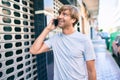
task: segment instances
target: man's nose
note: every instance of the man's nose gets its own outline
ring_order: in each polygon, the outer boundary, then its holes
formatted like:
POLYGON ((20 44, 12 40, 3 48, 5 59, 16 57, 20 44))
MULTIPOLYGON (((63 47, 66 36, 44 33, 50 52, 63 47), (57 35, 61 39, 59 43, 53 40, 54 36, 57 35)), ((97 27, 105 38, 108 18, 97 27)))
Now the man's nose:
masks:
POLYGON ((61 14, 59 14, 58 18, 63 18, 63 15, 61 14))

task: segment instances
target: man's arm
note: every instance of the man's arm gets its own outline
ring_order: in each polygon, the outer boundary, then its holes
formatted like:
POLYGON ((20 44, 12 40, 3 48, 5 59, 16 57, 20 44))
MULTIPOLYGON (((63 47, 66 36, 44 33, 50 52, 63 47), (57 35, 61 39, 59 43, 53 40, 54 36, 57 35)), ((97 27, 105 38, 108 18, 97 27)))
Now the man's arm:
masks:
POLYGON ((93 60, 88 61, 86 62, 88 74, 88 80, 97 80, 96 77, 96 72, 95 65, 95 61, 93 60))
POLYGON ((38 37, 33 44, 30 49, 30 53, 35 54, 37 54, 48 51, 49 50, 48 46, 44 43, 44 41, 49 32, 53 30, 54 28, 55 30, 55 26, 53 25, 53 21, 52 19, 48 25, 38 37))

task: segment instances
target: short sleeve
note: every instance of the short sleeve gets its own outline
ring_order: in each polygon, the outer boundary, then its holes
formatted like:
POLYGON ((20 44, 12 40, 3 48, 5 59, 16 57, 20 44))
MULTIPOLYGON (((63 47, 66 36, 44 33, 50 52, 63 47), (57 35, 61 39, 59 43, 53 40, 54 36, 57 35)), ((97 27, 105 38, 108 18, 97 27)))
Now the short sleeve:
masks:
POLYGON ((46 40, 44 42, 51 50, 52 46, 52 38, 50 38, 46 40))
POLYGON ((84 52, 84 56, 86 61, 90 60, 94 60, 96 57, 94 50, 94 48, 91 40, 89 39, 91 38, 87 38, 85 41, 84 46, 85 51, 84 52))
POLYGON ((52 47, 55 43, 55 42, 58 38, 59 37, 59 33, 57 34, 56 34, 50 37, 43 42, 48 46, 48 48, 52 49, 50 48, 54 48, 52 47))

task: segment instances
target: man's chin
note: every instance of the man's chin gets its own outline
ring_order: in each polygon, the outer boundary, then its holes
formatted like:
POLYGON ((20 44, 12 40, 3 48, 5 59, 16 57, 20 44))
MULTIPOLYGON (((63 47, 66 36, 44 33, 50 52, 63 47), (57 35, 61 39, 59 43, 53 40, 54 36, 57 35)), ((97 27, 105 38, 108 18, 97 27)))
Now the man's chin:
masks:
POLYGON ((60 23, 58 24, 59 28, 63 28, 64 26, 64 24, 62 23, 60 23))
POLYGON ((59 26, 57 27, 62 28, 64 27, 59 25, 59 26))

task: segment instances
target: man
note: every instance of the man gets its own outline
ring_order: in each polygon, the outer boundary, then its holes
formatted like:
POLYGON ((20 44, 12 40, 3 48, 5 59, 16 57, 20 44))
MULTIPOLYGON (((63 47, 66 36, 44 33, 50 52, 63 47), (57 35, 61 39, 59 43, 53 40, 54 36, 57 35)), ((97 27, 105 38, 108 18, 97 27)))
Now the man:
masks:
POLYGON ((59 26, 62 30, 62 32, 57 34, 45 41, 44 40, 48 33, 56 28, 53 23, 53 20, 50 21, 50 22, 40 35, 35 41, 30 50, 31 53, 34 54, 38 54, 42 53, 51 49, 53 50, 54 58, 54 80, 96 80, 95 60, 95 56, 93 48, 93 46, 90 39, 84 35, 77 31, 75 31, 74 26, 77 22, 79 19, 79 13, 75 6, 69 5, 64 5, 64 6, 60 8, 58 12, 59 12, 58 21, 58 28, 59 26))

